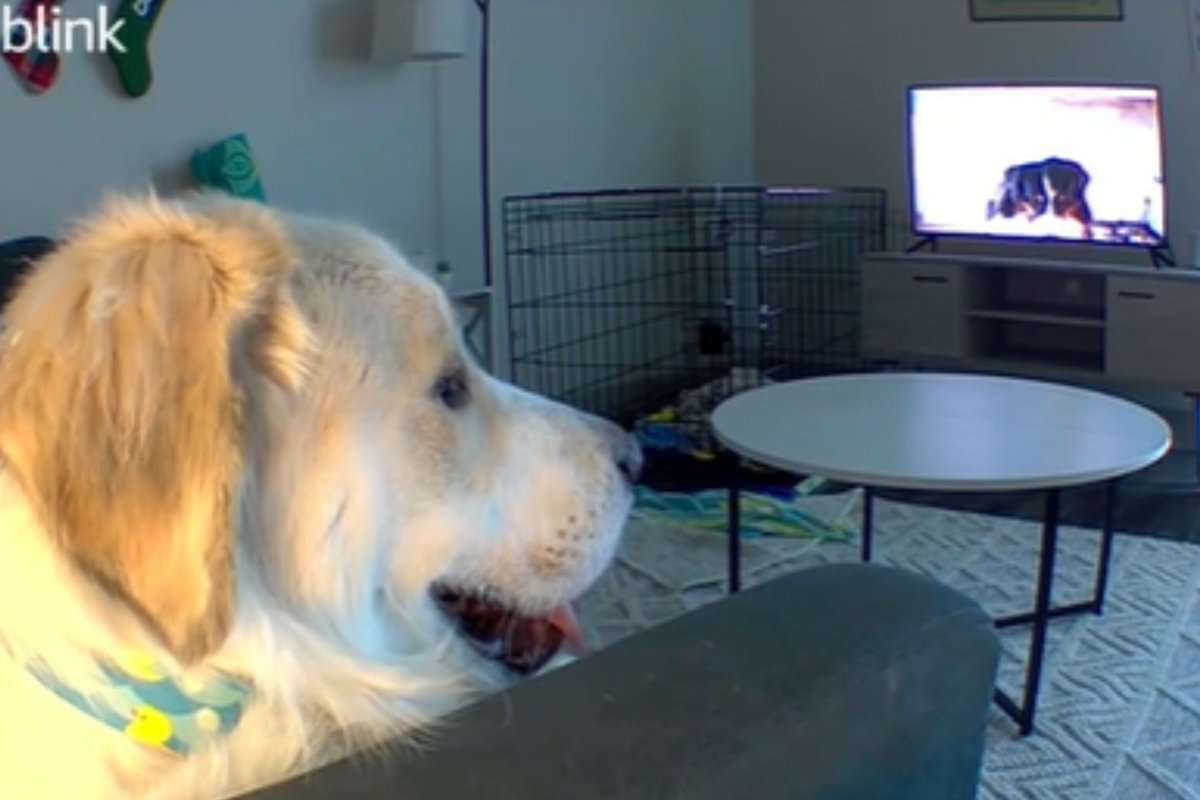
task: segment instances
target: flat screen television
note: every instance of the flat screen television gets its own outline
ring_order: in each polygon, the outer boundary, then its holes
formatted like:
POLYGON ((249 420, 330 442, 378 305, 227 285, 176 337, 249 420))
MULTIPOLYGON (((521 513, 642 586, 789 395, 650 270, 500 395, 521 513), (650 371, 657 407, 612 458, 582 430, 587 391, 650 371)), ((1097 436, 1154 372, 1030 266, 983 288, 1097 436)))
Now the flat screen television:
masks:
POLYGON ((927 237, 958 236, 1073 241, 1157 248, 1167 246, 1160 91, 1152 86, 1047 85, 999 85, 913 86, 908 91, 908 115, 910 209, 914 233, 927 237))

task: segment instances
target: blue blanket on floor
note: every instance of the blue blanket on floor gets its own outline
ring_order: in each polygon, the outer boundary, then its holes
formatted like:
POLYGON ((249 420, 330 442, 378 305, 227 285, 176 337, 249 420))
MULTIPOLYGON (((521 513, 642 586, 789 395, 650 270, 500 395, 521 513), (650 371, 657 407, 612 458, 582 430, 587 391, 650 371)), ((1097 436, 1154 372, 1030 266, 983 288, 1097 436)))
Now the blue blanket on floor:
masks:
MULTIPOLYGON (((789 499, 744 490, 740 496, 741 531, 742 537, 777 536, 846 541, 855 535, 855 528, 848 523, 829 523, 805 512, 789 499)), ((689 493, 659 492, 639 486, 633 515, 651 522, 696 530, 724 533, 728 532, 728 491, 720 489, 689 493)))

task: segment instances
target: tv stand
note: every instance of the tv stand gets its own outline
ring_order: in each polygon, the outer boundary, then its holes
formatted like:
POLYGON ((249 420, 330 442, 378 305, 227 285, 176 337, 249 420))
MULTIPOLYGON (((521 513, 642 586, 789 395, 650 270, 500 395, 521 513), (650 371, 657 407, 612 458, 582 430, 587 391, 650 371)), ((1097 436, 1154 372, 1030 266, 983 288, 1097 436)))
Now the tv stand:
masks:
POLYGON ((931 236, 927 235, 922 237, 904 251, 907 253, 914 253, 922 250, 928 247, 930 251, 936 252, 938 248, 938 241, 936 236, 931 236))
POLYGON ((1178 269, 1167 270, 1133 266, 917 252, 868 254, 862 259, 862 351, 867 359, 932 367, 940 366, 1077 379, 1102 378, 1149 385, 1200 395, 1200 270, 1178 269))
POLYGON ((1177 266, 1174 255, 1169 243, 1164 242, 1164 244, 1151 248, 1149 252, 1152 264, 1157 268, 1177 266))

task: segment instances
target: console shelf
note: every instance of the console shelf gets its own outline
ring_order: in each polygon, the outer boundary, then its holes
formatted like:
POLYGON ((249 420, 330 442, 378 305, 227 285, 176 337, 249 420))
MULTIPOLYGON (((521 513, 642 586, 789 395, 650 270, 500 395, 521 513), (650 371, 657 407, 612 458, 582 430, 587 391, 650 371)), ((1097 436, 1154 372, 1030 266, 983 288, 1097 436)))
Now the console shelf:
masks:
POLYGON ((1153 384, 1189 392, 1200 392, 1200 271, 1156 269, 1145 267, 923 253, 876 253, 865 256, 862 265, 862 346, 865 357, 886 361, 1056 375, 1102 377, 1153 384))
POLYGON ((1040 323, 1044 324, 1103 329, 1105 325, 1104 319, 1093 316, 1086 316, 1039 311, 1014 310, 995 308, 968 309, 967 316, 972 319, 997 320, 1020 322, 1040 323))

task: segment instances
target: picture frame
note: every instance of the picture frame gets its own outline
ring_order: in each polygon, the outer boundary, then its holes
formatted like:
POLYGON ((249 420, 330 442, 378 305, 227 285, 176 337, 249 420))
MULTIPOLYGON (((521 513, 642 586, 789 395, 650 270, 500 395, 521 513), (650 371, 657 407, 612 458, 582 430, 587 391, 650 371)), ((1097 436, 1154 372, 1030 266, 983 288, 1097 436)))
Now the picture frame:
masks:
POLYGON ((979 22, 1005 21, 1123 21, 1123 0, 968 0, 971 20, 979 22))

